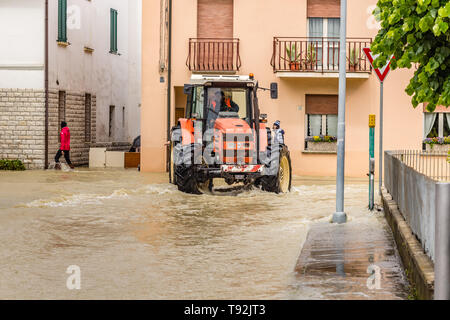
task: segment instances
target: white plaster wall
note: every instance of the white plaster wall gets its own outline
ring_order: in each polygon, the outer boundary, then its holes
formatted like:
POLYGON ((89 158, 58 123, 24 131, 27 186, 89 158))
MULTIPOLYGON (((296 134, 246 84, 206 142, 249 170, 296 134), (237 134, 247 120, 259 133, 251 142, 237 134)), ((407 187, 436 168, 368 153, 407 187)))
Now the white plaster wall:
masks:
POLYGON ((138 106, 140 102, 140 81, 136 83, 136 74, 140 74, 140 37, 135 33, 140 26, 140 13, 138 9, 142 0, 95 0, 91 1, 81 0, 68 0, 68 9, 67 36, 70 46, 62 47, 57 45, 58 27, 58 6, 57 1, 50 1, 49 34, 49 51, 50 67, 49 76, 50 88, 60 90, 90 93, 97 96, 97 142, 120 141, 132 141, 132 135, 139 131, 139 121, 135 121, 138 106), (110 47, 110 8, 118 10, 118 49, 119 55, 109 53, 110 47), (111 105, 115 105, 114 135, 109 138, 109 109, 111 105), (84 52, 84 46, 92 47, 95 51, 91 54, 84 52), (125 106, 125 117, 121 114, 125 106))
POLYGON ((44 89, 45 24, 45 4, 44 0, 0 0, 0 74, 0 88, 39 89, 44 89))
POLYGON ((129 32, 128 36, 129 44, 128 43, 129 48, 133 48, 133 50, 129 50, 129 74, 128 109, 126 122, 127 132, 129 140, 133 140, 140 135, 141 117, 141 101, 142 53, 142 47, 141 42, 142 36, 142 0, 131 0, 129 3, 129 32))

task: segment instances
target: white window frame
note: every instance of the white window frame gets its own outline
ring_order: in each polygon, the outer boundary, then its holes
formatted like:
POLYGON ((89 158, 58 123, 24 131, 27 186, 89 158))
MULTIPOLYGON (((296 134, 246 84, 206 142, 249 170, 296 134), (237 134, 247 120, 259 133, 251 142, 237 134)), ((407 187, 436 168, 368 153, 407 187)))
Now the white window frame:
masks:
MULTIPOLYGON (((321 135, 326 136, 327 134, 327 114, 322 114, 321 117, 321 135)), ((309 131, 309 114, 306 114, 305 112, 305 138, 310 136, 308 135, 309 131)))
MULTIPOLYGON (((438 121, 438 137, 443 137, 444 135, 444 122, 446 121, 445 116, 446 113, 442 112, 436 112, 437 114, 437 119, 434 121, 438 121)), ((424 113, 423 116, 423 136, 425 140, 427 137, 427 135, 425 133, 425 115, 428 113, 424 113)))
MULTIPOLYGON (((322 67, 323 64, 324 69, 331 69, 333 70, 338 67, 339 61, 335 61, 335 62, 334 66, 331 60, 328 64, 324 62, 328 61, 328 58, 329 50, 324 50, 324 48, 322 48, 322 44, 320 41, 317 47, 322 49, 322 60, 320 63, 318 60, 318 66, 322 67)), ((319 18, 322 19, 323 27, 323 32, 322 37, 324 38, 328 38, 328 22, 329 18, 319 18)), ((313 18, 308 17, 307 20, 307 26, 306 26, 308 38, 313 36, 311 36, 309 25, 310 27, 309 19, 316 19, 320 17, 311 17, 313 18)), ((339 18, 332 18, 335 19, 341 19, 339 18)), ((327 45, 327 49, 329 49, 328 47, 327 45)))

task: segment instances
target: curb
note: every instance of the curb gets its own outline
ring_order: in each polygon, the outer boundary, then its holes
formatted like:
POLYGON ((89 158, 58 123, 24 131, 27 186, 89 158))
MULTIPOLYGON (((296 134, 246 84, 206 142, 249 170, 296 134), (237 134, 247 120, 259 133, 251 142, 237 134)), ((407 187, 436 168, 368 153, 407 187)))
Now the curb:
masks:
POLYGON ((403 263, 407 277, 415 291, 414 296, 421 300, 433 300, 434 296, 434 265, 431 259, 425 253, 420 243, 406 222, 398 208, 397 204, 384 187, 382 190, 382 200, 386 219, 393 233, 394 238, 397 245, 398 251, 403 263))

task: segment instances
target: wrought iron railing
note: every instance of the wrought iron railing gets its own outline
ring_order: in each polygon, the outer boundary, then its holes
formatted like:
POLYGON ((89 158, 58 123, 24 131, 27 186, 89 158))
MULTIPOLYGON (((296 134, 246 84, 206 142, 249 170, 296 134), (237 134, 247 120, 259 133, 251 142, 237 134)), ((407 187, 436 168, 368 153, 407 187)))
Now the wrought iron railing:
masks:
MULTIPOLYGON (((271 62, 274 72, 339 72, 339 57, 340 43, 339 38, 323 37, 274 37, 273 46, 273 54, 271 62)), ((366 47, 370 47, 372 40, 371 38, 347 38, 346 44, 347 48, 346 68, 348 72, 352 72, 361 73, 361 72, 370 73, 372 69, 370 63, 362 50, 366 47)))
POLYGON ((200 72, 204 71, 209 72, 238 72, 241 66, 241 61, 239 51, 239 39, 233 38, 189 38, 189 53, 187 59, 186 64, 190 71, 196 72, 200 72))

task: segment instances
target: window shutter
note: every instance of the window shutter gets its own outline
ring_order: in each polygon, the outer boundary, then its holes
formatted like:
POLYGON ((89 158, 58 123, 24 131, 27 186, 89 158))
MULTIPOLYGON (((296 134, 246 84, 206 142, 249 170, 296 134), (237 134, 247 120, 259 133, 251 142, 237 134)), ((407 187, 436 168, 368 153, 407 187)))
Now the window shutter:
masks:
POLYGON ((117 36, 117 19, 118 13, 115 9, 114 14, 114 49, 116 53, 118 51, 117 36))
POLYGON ((340 0, 308 0, 307 5, 307 16, 310 18, 340 18, 340 0))
POLYGON ((197 38, 233 38, 233 6, 234 0, 217 0, 213 1, 209 0, 197 0, 197 38))
POLYGON ((113 53, 117 53, 118 49, 117 40, 117 18, 118 14, 117 10, 111 8, 110 11, 110 52, 113 53))
POLYGON ((306 95, 306 114, 313 115, 334 115, 338 114, 338 95, 306 95))
POLYGON ((67 0, 59 0, 58 3, 58 41, 61 42, 67 42, 67 0))
POLYGON ((114 10, 112 9, 110 9, 110 52, 114 52, 114 10))

